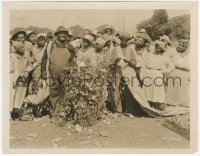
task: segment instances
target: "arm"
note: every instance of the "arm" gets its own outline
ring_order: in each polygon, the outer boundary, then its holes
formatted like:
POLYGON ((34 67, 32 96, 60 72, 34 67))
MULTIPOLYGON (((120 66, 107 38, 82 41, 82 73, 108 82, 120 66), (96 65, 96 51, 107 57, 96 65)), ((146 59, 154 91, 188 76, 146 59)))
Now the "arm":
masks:
POLYGON ((41 73, 42 79, 46 79, 46 74, 47 76, 46 69, 48 57, 47 49, 49 45, 50 44, 47 44, 45 49, 44 52, 41 63, 41 73))

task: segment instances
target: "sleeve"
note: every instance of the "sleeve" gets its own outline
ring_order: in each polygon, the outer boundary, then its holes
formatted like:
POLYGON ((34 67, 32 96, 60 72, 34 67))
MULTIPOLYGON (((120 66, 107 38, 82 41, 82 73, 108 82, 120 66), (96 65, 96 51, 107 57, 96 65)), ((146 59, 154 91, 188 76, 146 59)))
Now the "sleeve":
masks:
POLYGON ((130 53, 129 64, 129 66, 135 67, 136 64, 137 66, 138 62, 139 64, 136 52, 134 46, 130 46, 130 48, 128 52, 130 53))
MULTIPOLYGON (((44 52, 41 63, 41 73, 45 73, 46 71, 46 67, 48 58, 48 54, 47 49, 49 45, 48 43, 44 51, 44 52)), ((51 49, 52 49, 52 48, 51 47, 51 49)))

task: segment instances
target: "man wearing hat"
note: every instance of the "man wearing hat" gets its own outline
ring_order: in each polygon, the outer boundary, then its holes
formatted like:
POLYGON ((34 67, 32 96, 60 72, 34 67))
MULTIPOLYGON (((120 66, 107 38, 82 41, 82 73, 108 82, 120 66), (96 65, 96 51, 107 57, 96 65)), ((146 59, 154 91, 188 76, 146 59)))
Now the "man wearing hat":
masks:
POLYGON ((46 42, 49 43, 51 41, 53 41, 53 33, 52 32, 48 32, 46 36, 46 42))
POLYGON ((24 44, 24 50, 29 53, 30 53, 30 57, 32 54, 32 50, 33 46, 31 42, 25 40, 27 32, 26 34, 26 32, 22 30, 23 31, 18 31, 12 35, 11 40, 12 41, 20 42, 24 44))
POLYGON ((48 47, 45 51, 43 57, 41 66, 42 72, 42 79, 46 79, 47 72, 46 71, 46 67, 48 59, 49 59, 49 67, 50 77, 49 81, 50 85, 50 93, 51 107, 50 112, 52 117, 55 117, 59 112, 59 108, 61 105, 61 99, 65 92, 65 87, 67 84, 65 77, 66 76, 64 71, 66 67, 72 65, 75 54, 74 50, 72 46, 67 40, 68 30, 63 26, 59 26, 54 34, 56 36, 56 40, 52 44, 50 49, 49 47, 49 53, 48 51, 48 47))

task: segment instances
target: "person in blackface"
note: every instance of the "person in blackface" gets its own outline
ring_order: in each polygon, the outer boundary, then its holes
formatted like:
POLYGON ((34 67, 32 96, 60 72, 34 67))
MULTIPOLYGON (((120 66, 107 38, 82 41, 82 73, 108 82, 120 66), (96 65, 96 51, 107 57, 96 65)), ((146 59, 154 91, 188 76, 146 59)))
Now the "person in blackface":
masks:
POLYGON ((18 31, 13 34, 11 38, 12 41, 16 42, 20 42, 24 44, 24 48, 26 52, 29 52, 30 57, 32 54, 32 50, 33 46, 31 42, 25 40, 26 36, 26 32, 22 30, 23 31, 18 31))
POLYGON ((48 65, 50 76, 49 82, 50 84, 50 94, 51 106, 50 110, 51 116, 54 119, 59 113, 62 106, 62 97, 64 96, 65 90, 67 83, 66 76, 64 71, 66 67, 73 65, 73 60, 75 56, 75 52, 73 47, 67 40, 68 30, 63 26, 59 26, 54 34, 56 38, 55 42, 52 43, 50 48, 47 48, 44 53, 42 60, 41 68, 42 72, 42 79, 47 79, 47 63, 49 58, 49 65, 48 65))
POLYGON ((147 99, 150 104, 150 106, 160 110, 162 111, 166 109, 166 97, 165 92, 164 77, 166 76, 175 69, 175 67, 172 61, 166 56, 164 54, 166 47, 165 43, 164 43, 160 41, 156 41, 155 44, 155 51, 151 53, 147 54, 147 55, 145 59, 145 72, 143 73, 144 75, 143 86, 142 88, 147 99))
POLYGON ((41 34, 37 34, 36 38, 36 43, 34 47, 33 48, 33 53, 32 53, 34 61, 38 63, 37 65, 32 72, 31 76, 31 80, 29 90, 29 94, 36 94, 40 85, 41 75, 42 75, 41 70, 41 66, 42 60, 46 46, 45 38, 45 34, 39 33, 41 34))
POLYGON ((28 85, 27 79, 30 72, 31 71, 33 70, 33 66, 34 62, 32 58, 30 57, 29 52, 25 51, 25 48, 23 43, 21 42, 15 42, 13 46, 15 51, 11 55, 11 59, 12 65, 11 67, 12 71, 11 75, 12 79, 12 87, 14 91, 13 92, 13 99, 11 99, 11 104, 12 104, 11 108, 12 108, 11 116, 13 119, 14 121, 17 117, 18 119, 21 113, 22 116, 22 111, 21 109, 26 93, 28 85))
POLYGON ((176 52, 170 57, 171 61, 174 63, 175 67, 176 67, 174 71, 169 74, 168 77, 169 77, 166 86, 166 104, 174 106, 177 106, 190 107, 190 46, 189 42, 191 42, 187 39, 180 39, 176 48, 176 52))

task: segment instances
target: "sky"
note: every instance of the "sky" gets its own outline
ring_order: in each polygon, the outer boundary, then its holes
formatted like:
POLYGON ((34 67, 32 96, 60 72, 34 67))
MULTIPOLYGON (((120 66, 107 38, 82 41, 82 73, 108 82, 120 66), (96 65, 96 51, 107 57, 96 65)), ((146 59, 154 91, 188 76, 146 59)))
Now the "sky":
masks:
MULTIPOLYGON (((47 27, 53 30, 57 30, 56 29, 59 25, 63 25, 67 28, 74 25, 79 25, 89 29, 93 30, 97 27, 104 24, 108 24, 114 26, 116 30, 122 31, 123 29, 123 22, 124 20, 124 25, 125 31, 126 31, 131 33, 136 31, 136 27, 140 22, 149 18, 153 15, 153 10, 12 10, 10 13, 10 30, 16 27, 25 27, 32 26, 47 27)), ((169 18, 182 15, 189 14, 189 10, 167 10, 167 11, 169 18)))

